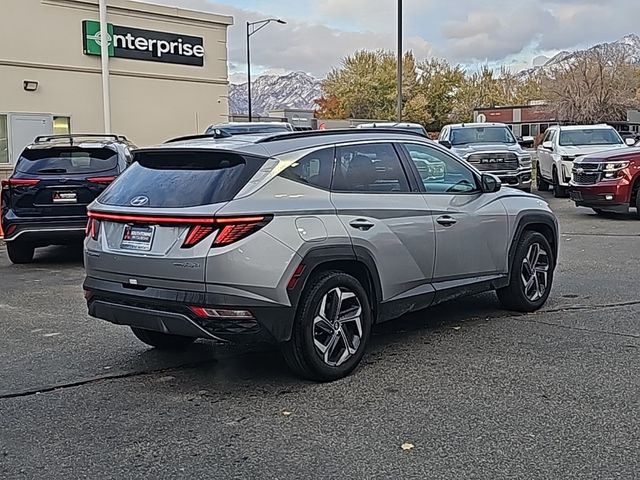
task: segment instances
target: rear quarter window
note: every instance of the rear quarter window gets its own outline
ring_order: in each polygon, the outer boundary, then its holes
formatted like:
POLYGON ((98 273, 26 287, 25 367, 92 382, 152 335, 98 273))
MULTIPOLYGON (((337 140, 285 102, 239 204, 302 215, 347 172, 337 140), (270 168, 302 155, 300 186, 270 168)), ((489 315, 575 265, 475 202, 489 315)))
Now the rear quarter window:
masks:
POLYGON ((116 151, 105 148, 86 148, 70 147, 68 148, 60 148, 25 150, 19 159, 16 168, 17 172, 35 175, 58 174, 92 174, 112 170, 118 167, 118 155, 116 151))
POLYGON ((133 198, 141 196, 147 197, 148 201, 144 206, 162 208, 189 207, 231 201, 267 160, 262 157, 246 156, 230 152, 218 152, 194 150, 170 150, 166 151, 144 152, 134 152, 134 163, 99 197, 99 202, 106 205, 123 206, 130 206, 133 198))

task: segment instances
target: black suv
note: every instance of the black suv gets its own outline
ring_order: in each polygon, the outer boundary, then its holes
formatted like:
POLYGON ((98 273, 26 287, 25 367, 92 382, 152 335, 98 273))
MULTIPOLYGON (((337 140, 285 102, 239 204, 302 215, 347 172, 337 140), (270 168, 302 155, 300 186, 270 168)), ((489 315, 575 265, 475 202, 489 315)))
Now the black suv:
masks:
POLYGON ((33 143, 25 148, 18 160, 13 174, 7 179, 2 181, 2 213, 1 220, 9 259, 14 263, 28 263, 32 261, 35 247, 75 243, 80 244, 84 236, 87 221, 86 208, 131 162, 131 151, 136 148, 126 137, 118 135, 74 134, 43 136, 37 137, 33 143))

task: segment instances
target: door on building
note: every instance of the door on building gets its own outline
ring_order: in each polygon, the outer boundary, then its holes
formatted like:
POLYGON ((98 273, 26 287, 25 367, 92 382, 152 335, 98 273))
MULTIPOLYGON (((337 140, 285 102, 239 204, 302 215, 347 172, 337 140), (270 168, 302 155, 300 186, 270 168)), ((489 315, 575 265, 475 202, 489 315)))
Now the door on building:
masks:
POLYGON ((36 137, 40 135, 49 135, 53 133, 53 116, 49 114, 9 114, 10 145, 9 152, 11 162, 14 164, 24 148, 33 142, 36 137))

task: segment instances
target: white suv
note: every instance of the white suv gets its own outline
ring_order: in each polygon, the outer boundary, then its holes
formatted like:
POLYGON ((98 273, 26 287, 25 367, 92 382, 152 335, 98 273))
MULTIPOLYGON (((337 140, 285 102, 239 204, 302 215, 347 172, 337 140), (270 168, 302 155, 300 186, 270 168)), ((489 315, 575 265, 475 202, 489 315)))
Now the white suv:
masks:
POLYGON ((546 131, 542 142, 537 149, 537 165, 536 169, 537 187, 538 191, 548 191, 549 185, 553 187, 554 196, 558 198, 567 196, 567 188, 571 179, 571 173, 574 160, 578 157, 602 151, 628 147, 625 142, 614 128, 606 124, 595 125, 553 126, 546 131))

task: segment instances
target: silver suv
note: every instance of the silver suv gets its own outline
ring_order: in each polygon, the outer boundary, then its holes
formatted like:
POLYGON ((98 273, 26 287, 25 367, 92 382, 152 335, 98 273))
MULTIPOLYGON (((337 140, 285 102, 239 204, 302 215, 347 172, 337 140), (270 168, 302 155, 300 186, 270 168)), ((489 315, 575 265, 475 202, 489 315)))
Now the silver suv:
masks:
POLYGON ((501 123, 469 123, 467 124, 454 124, 445 126, 440 133, 439 142, 470 163, 481 171, 493 174, 499 177, 504 184, 527 191, 531 191, 532 167, 531 155, 522 148, 508 126, 501 123))
POLYGON ((555 217, 543 199, 512 189, 503 189, 495 176, 480 173, 439 145, 414 133, 377 128, 288 133, 264 137, 193 137, 135 151, 134 163, 90 207, 85 250, 86 279, 84 285, 90 315, 130 327, 140 340, 157 348, 180 348, 200 338, 237 342, 264 341, 281 343, 287 363, 300 375, 320 382, 344 377, 357 366, 365 352, 372 326, 459 296, 494 290, 505 308, 531 312, 543 306, 550 292, 558 249, 558 231, 555 217))

